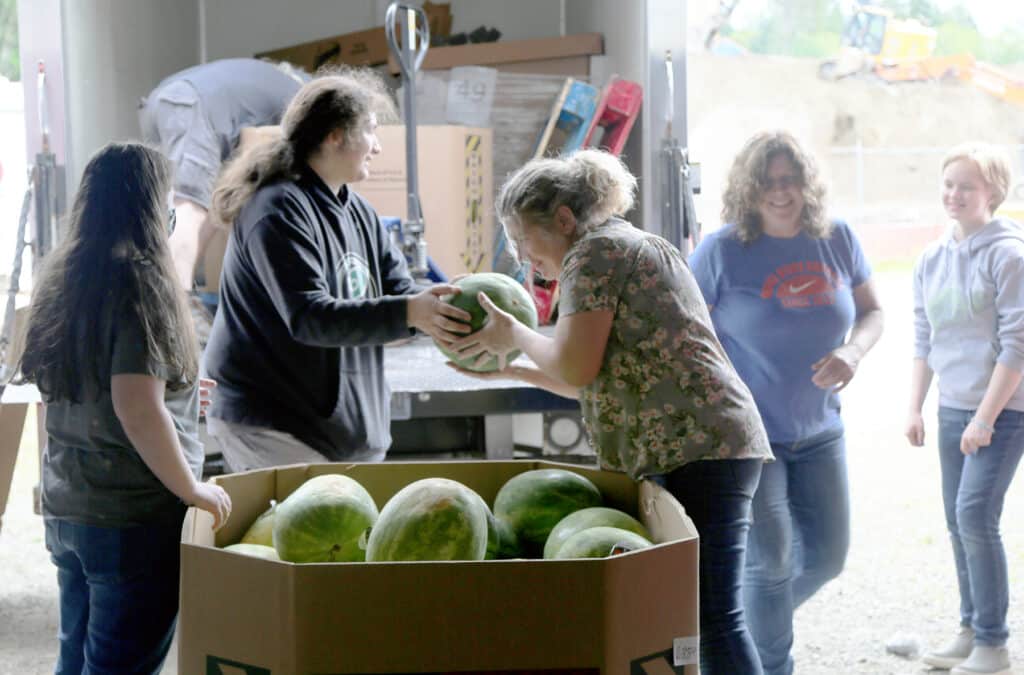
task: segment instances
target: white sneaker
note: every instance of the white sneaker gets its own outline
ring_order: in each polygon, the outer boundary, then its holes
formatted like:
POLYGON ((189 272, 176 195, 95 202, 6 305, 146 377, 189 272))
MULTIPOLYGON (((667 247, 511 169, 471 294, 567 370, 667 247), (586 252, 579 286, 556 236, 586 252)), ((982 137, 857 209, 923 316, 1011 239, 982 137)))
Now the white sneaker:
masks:
POLYGON ((1011 675, 1008 651, 1005 646, 996 647, 992 646, 975 645, 968 658, 952 669, 950 675, 1011 675))
POLYGON ((968 658, 972 653, 974 633, 972 628, 962 626, 954 639, 940 649, 930 651, 922 657, 922 662, 935 668, 948 669, 955 667, 968 658))

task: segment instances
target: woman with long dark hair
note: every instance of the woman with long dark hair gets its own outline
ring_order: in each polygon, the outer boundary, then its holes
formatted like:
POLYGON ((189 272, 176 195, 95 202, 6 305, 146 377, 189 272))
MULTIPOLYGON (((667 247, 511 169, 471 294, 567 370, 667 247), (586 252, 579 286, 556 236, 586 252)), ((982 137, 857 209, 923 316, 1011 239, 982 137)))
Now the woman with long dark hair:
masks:
POLYGON ((445 344, 468 330, 469 314, 440 300, 459 289, 445 284, 421 290, 411 278, 402 252, 393 246, 374 209, 350 187, 369 176, 372 157, 381 151, 376 134, 377 118, 392 115, 393 106, 381 80, 370 71, 353 70, 316 78, 298 91, 283 116, 280 136, 244 154, 226 168, 214 193, 213 208, 218 221, 234 224, 223 264, 219 307, 206 352, 206 366, 218 385, 209 416, 209 432, 219 441, 227 464, 235 471, 289 463, 381 460, 390 444, 390 395, 383 373, 383 345, 419 329, 445 344))
POLYGON ((21 369, 23 381, 36 383, 45 400, 48 441, 42 468, 42 502, 47 546, 58 569, 60 593, 60 645, 56 673, 106 672, 158 673, 172 640, 178 606, 179 540, 186 505, 194 505, 213 514, 216 528, 228 517, 231 503, 223 488, 200 482, 204 453, 197 434, 200 401, 195 340, 184 293, 176 280, 168 245, 170 169, 160 152, 140 144, 109 144, 88 161, 71 213, 66 238, 48 257, 33 296, 21 369))

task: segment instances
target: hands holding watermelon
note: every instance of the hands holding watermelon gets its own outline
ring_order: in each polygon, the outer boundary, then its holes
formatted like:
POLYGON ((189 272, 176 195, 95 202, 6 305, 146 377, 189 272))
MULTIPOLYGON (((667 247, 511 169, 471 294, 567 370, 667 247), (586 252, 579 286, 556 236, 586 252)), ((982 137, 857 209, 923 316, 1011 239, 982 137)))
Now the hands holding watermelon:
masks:
POLYGON ((440 344, 447 346, 451 344, 461 336, 471 332, 470 324, 471 316, 467 311, 442 300, 443 296, 450 296, 460 293, 460 287, 448 284, 437 284, 409 298, 407 306, 407 325, 428 335, 440 344))
POLYGON ((498 307, 482 290, 477 295, 477 300, 487 317, 482 327, 471 335, 463 337, 451 343, 450 349, 457 354, 460 361, 464 363, 476 356, 473 366, 477 369, 483 368, 493 357, 497 359, 497 372, 505 370, 509 362, 520 353, 516 343, 516 327, 521 323, 514 316, 498 307))

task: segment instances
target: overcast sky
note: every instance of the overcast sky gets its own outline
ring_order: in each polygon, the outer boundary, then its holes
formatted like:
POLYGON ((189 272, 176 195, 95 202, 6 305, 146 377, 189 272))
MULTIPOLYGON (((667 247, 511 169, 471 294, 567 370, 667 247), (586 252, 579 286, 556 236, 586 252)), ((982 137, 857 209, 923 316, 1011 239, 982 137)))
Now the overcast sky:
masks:
MULTIPOLYGON (((961 3, 971 12, 980 31, 984 34, 997 34, 1003 26, 1010 25, 1024 28, 1024 3, 1017 0, 975 0, 961 3)), ((948 0, 938 0, 937 5, 945 7, 957 4, 948 0)))

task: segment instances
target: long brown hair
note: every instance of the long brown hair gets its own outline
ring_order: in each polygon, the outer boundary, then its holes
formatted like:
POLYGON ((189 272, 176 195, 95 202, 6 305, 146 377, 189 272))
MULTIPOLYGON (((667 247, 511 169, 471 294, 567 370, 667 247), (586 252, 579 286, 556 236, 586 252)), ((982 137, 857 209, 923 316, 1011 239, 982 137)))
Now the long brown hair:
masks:
POLYGON ((802 182, 802 193, 804 205, 800 218, 801 228, 814 238, 827 238, 831 232, 831 223, 827 217, 825 205, 825 187, 814 159, 806 153, 791 133, 783 131, 767 131, 756 134, 748 140, 734 160, 729 173, 722 200, 723 204, 721 215, 723 223, 731 223, 735 225, 738 238, 746 243, 752 241, 762 234, 763 227, 758 206, 764 191, 770 163, 777 156, 785 157, 794 165, 802 182))
POLYGON ((64 240, 48 255, 34 289, 20 369, 22 382, 34 382, 48 400, 83 401, 83 393, 109 390, 109 382, 101 379, 110 369, 110 335, 101 335, 101 329, 113 325, 124 312, 134 316, 140 323, 148 357, 167 370, 169 390, 190 387, 197 379, 198 359, 196 340, 184 293, 174 272, 168 242, 168 198, 171 170, 167 159, 157 150, 138 143, 110 143, 95 154, 86 165, 73 205, 64 240))
POLYGON ((217 181, 212 200, 212 215, 217 222, 231 224, 255 192, 265 185, 297 178, 299 169, 334 130, 342 129, 348 137, 354 133, 371 113, 375 113, 381 123, 394 118, 394 105, 382 80, 375 72, 367 69, 341 69, 318 77, 304 85, 296 94, 284 113, 281 124, 282 137, 273 141, 255 146, 232 160, 226 165, 217 181))

